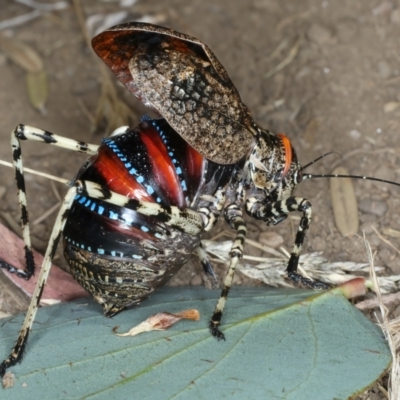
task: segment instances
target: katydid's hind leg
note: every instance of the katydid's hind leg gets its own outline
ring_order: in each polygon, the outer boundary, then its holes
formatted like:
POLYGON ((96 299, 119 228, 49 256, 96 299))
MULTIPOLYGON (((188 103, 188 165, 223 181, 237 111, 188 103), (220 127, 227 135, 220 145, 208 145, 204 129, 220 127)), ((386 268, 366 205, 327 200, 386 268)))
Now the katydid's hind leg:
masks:
POLYGON ((200 242, 200 244, 196 251, 199 258, 205 274, 212 289, 214 289, 218 288, 219 284, 218 279, 211 264, 208 259, 208 257, 205 250, 204 249, 202 242, 200 242))
POLYGON ((2 267, 8 269, 9 272, 13 272, 17 274, 17 276, 29 279, 34 274, 35 266, 31 242, 27 205, 27 201, 23 168, 22 153, 20 143, 17 137, 19 126, 13 133, 12 131, 11 139, 12 155, 17 185, 19 204, 21 212, 21 220, 22 234, 24 242, 24 248, 26 263, 26 270, 21 270, 7 264, 1 264, 2 267))
POLYGON ((42 291, 46 282, 57 245, 65 225, 70 209, 77 194, 95 199, 99 199, 106 202, 123 207, 134 210, 145 215, 154 216, 159 218, 166 224, 175 228, 178 228, 191 235, 198 235, 203 231, 204 223, 202 216, 198 213, 190 209, 180 209, 174 206, 164 207, 156 203, 135 200, 111 191, 105 187, 89 181, 81 181, 77 180, 69 190, 60 209, 51 235, 42 266, 31 302, 16 344, 9 357, 0 364, 0 377, 4 375, 7 369, 21 360, 23 351, 26 344, 31 327, 39 306, 42 291))
POLYGON ((225 209, 225 219, 236 232, 236 237, 232 245, 229 256, 230 256, 230 261, 227 273, 223 284, 223 288, 211 319, 209 323, 209 327, 211 334, 219 340, 225 340, 224 334, 219 329, 221 322, 223 312, 232 283, 237 264, 242 257, 245 239, 247 231, 243 218, 241 209, 235 204, 232 204, 225 209))
POLYGON ((74 151, 90 154, 96 154, 98 146, 77 141, 59 136, 43 130, 23 125, 18 125, 15 130, 11 133, 11 142, 13 162, 15 171, 21 215, 22 234, 24 242, 24 248, 26 263, 26 270, 19 269, 0 259, 0 267, 7 269, 10 272, 15 273, 20 277, 28 279, 34 274, 35 266, 31 243, 28 212, 27 207, 27 199, 25 185, 24 173, 20 140, 31 140, 64 148, 74 151))
POLYGON ((16 139, 17 141, 22 140, 37 141, 46 144, 52 145, 56 147, 60 147, 65 149, 90 155, 95 155, 97 152, 99 146, 92 144, 74 140, 72 139, 57 135, 47 131, 32 127, 24 125, 18 125, 12 133, 11 137, 16 139))
POLYGON ((52 260, 55 254, 57 246, 72 204, 79 190, 78 183, 74 187, 70 188, 64 199, 63 204, 58 213, 45 255, 36 286, 23 324, 16 343, 9 357, 0 364, 0 377, 3 377, 7 369, 12 366, 21 361, 23 354, 33 322, 40 304, 41 296, 52 264, 52 260))

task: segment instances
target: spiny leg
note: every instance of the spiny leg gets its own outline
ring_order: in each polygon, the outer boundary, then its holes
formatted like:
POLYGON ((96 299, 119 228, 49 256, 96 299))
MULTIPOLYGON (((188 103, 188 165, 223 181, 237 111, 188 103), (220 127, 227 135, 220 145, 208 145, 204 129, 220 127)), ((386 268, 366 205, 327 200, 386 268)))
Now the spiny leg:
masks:
POLYGON ((299 197, 290 197, 284 200, 263 204, 252 198, 248 199, 246 205, 246 209, 249 214, 255 218, 265 221, 269 225, 275 225, 285 219, 289 213, 295 211, 303 213, 296 235, 294 246, 289 260, 287 270, 288 278, 295 282, 296 284, 300 283, 314 289, 326 289, 330 286, 318 280, 312 280, 304 277, 297 272, 300 254, 306 233, 310 225, 312 212, 312 207, 310 202, 306 199, 299 197))
POLYGON ((156 217, 158 221, 162 222, 169 226, 179 229, 187 234, 196 235, 201 233, 204 229, 204 222, 201 214, 191 209, 181 209, 175 206, 163 206, 157 203, 135 200, 114 192, 105 187, 90 181, 76 181, 76 183, 80 182, 81 187, 80 192, 81 196, 86 196, 94 199, 98 199, 109 203, 115 205, 136 211, 144 215, 156 217))
POLYGON ((16 128, 12 133, 12 138, 16 138, 18 140, 25 140, 36 141, 47 144, 90 155, 95 155, 97 152, 99 146, 97 145, 87 143, 56 135, 50 132, 33 127, 27 126, 20 124, 16 128))
POLYGON ((230 261, 228 271, 224 280, 223 287, 220 297, 214 310, 214 312, 209 323, 209 327, 211 334, 219 340, 225 340, 224 334, 219 329, 223 312, 232 283, 236 267, 240 259, 242 258, 245 239, 247 231, 243 218, 241 209, 236 204, 232 204, 225 208, 225 218, 232 228, 236 230, 236 237, 232 245, 229 256, 230 256, 230 261))
POLYGON ((12 267, 10 268, 9 264, 2 264, 2 267, 7 268, 11 272, 16 272, 19 277, 23 277, 28 280, 34 273, 35 267, 31 243, 27 203, 25 183, 23 172, 23 165, 21 149, 19 141, 17 137, 16 131, 13 131, 11 138, 11 142, 13 161, 15 171, 17 186, 19 203, 21 212, 21 220, 22 234, 25 246, 24 247, 26 263, 26 270, 22 270, 12 267))
POLYGON ((21 361, 24 349, 35 317, 38 309, 42 293, 52 264, 52 260, 56 251, 57 246, 69 212, 75 197, 79 190, 76 186, 69 189, 57 216, 54 226, 44 258, 42 266, 34 292, 24 321, 18 337, 17 342, 8 358, 0 364, 0 377, 3 377, 7 369, 12 366, 21 361))
POLYGON ((286 200, 286 204, 288 211, 300 211, 304 213, 300 221, 296 235, 294 246, 289 260, 287 270, 288 278, 295 282, 296 284, 300 283, 303 285, 316 289, 328 289, 329 285, 318 280, 314 280, 304 277, 297 272, 300 254, 306 233, 310 225, 311 219, 311 204, 308 200, 299 198, 293 198, 294 202, 287 201, 291 199, 290 198, 286 200))
POLYGON ((46 131, 32 127, 22 125, 18 125, 15 130, 11 133, 11 142, 13 161, 16 177, 18 193, 19 203, 21 211, 21 216, 22 234, 25 246, 26 270, 18 269, 0 259, 0 267, 7 269, 9 272, 16 273, 19 277, 23 277, 28 280, 34 273, 35 266, 31 243, 27 203, 21 147, 20 140, 31 140, 64 148, 88 154, 96 154, 98 146, 77 141, 56 135, 46 131))
POLYGON ((78 181, 75 182, 73 187, 69 189, 57 217, 49 242, 32 299, 30 304, 17 341, 9 357, 0 364, 0 377, 3 376, 7 369, 20 361, 40 302, 41 295, 49 273, 58 242, 65 225, 71 207, 77 195, 81 198, 86 195, 92 199, 98 199, 116 205, 134 210, 145 215, 157 216, 163 222, 168 225, 180 229, 189 234, 198 234, 202 232, 203 228, 203 220, 200 214, 190 209, 180 209, 174 206, 164 207, 156 203, 138 201, 113 192, 102 186, 89 181, 78 181))
MULTIPOLYGON (((215 192, 213 196, 200 196, 201 199, 209 202, 208 206, 203 206, 198 209, 198 212, 202 215, 204 222, 204 231, 210 231, 216 224, 226 201, 226 191, 228 184, 225 186, 220 188, 215 192)), ((219 285, 217 277, 201 242, 196 251, 202 265, 204 271, 210 283, 212 288, 217 288, 219 285)))

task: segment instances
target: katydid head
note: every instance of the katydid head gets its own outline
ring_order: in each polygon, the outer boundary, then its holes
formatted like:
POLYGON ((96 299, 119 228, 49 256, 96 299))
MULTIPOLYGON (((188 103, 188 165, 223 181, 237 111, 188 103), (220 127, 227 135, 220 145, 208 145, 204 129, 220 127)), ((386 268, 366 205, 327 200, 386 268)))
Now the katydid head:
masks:
POLYGON ((288 198, 293 195, 296 187, 302 180, 302 168, 298 161, 296 153, 289 140, 284 134, 272 135, 269 131, 258 129, 258 139, 256 144, 252 150, 249 159, 249 166, 251 181, 257 189, 264 191, 265 195, 268 199, 281 200, 288 198))

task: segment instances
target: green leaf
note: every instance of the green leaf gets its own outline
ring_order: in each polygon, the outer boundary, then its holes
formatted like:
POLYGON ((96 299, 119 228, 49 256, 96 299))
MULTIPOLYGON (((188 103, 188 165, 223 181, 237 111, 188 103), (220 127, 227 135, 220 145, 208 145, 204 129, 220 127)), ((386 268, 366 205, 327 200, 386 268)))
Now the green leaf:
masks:
MULTIPOLYGON (((348 302, 338 290, 326 292, 313 292, 301 290, 281 290, 258 288, 236 288, 231 292, 224 315, 222 328, 227 340, 219 342, 210 336, 207 325, 220 292, 199 288, 165 288, 140 306, 109 319, 102 316, 100 306, 87 299, 40 309, 22 363, 10 369, 17 375, 14 387, 1 392, 1 399, 58 399, 64 398, 123 399, 219 399, 228 397, 235 399, 344 399, 361 391, 373 383, 390 366, 391 356, 381 331, 348 302), (194 307, 201 312, 201 322, 181 321, 166 331, 156 331, 132 337, 117 337, 111 333, 115 326, 125 332, 151 315, 161 311, 176 312, 194 307)), ((15 340, 22 320, 20 316, 3 320, 1 325, 0 354, 7 357, 15 340)))

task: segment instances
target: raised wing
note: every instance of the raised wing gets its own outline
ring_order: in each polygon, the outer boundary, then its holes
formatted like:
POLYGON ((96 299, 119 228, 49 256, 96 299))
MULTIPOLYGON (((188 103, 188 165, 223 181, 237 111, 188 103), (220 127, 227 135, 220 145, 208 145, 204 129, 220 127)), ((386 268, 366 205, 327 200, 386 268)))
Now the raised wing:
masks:
POLYGON ((248 152, 253 141, 253 121, 250 113, 240 98, 226 71, 209 48, 197 39, 166 28, 137 22, 118 25, 96 36, 92 41, 93 49, 127 88, 133 94, 147 106, 163 116, 168 122, 187 142, 207 159, 220 164, 233 164, 243 158, 248 152))

